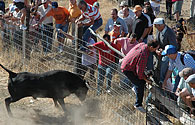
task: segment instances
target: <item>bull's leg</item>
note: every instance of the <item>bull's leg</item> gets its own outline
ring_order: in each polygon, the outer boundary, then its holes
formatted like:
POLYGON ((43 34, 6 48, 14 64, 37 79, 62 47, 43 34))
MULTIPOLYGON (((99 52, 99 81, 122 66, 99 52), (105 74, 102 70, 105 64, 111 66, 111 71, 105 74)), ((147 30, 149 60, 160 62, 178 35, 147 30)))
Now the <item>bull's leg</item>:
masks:
POLYGON ((59 106, 57 102, 58 100, 54 98, 53 97, 53 101, 56 108, 59 108, 59 106))
POLYGON ((62 108, 65 114, 66 110, 67 111, 65 107, 64 99, 57 99, 57 100, 62 108))
POLYGON ((9 97, 5 99, 5 103, 8 114, 8 115, 12 117, 13 115, 10 108, 10 104, 12 101, 11 97, 9 97))

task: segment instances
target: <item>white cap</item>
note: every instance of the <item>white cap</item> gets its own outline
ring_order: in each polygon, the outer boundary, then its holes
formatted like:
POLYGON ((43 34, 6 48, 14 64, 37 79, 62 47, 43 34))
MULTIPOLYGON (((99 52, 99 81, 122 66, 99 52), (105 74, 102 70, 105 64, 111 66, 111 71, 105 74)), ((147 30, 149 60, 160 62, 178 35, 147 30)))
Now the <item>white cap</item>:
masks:
POLYGON ((120 4, 120 8, 122 6, 128 6, 127 2, 126 1, 122 1, 120 4))
POLYGON ((46 3, 48 1, 46 0, 41 0, 42 3, 46 3))
POLYGON ((153 23, 154 24, 165 24, 164 21, 164 19, 162 18, 156 18, 153 23))

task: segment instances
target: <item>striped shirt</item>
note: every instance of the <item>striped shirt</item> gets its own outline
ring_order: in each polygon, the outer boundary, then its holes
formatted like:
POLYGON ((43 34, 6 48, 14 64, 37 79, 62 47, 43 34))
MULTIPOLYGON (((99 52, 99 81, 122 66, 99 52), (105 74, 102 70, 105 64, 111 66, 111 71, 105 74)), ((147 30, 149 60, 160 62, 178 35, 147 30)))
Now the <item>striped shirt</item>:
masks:
POLYGON ((124 57, 122 62, 121 67, 122 72, 125 71, 130 71, 134 72, 134 74, 138 76, 140 80, 141 79, 145 78, 144 77, 144 72, 146 68, 147 60, 148 60, 149 52, 147 45, 148 44, 142 43, 140 43, 138 44, 130 50, 128 54, 124 57))
POLYGON ((101 15, 98 9, 97 8, 92 6, 93 5, 87 4, 87 8, 85 12, 81 11, 83 16, 86 18, 93 18, 94 20, 95 21, 101 18, 101 15))
POLYGON ((172 71, 173 71, 173 70, 175 67, 179 69, 178 70, 179 72, 183 70, 185 68, 189 67, 193 69, 195 69, 195 62, 192 56, 188 54, 185 54, 184 57, 184 64, 186 65, 183 65, 180 58, 181 58, 181 52, 179 52, 178 51, 177 56, 175 60, 173 60, 169 58, 169 70, 172 71))

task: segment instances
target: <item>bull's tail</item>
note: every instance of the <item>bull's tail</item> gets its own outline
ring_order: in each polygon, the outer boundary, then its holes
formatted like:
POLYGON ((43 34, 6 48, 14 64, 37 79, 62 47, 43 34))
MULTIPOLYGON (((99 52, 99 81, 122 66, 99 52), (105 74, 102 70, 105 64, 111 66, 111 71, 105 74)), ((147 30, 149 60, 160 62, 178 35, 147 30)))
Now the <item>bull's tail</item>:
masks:
POLYGON ((17 73, 15 73, 6 68, 1 64, 0 65, 4 70, 8 72, 10 77, 13 78, 17 76, 17 73))

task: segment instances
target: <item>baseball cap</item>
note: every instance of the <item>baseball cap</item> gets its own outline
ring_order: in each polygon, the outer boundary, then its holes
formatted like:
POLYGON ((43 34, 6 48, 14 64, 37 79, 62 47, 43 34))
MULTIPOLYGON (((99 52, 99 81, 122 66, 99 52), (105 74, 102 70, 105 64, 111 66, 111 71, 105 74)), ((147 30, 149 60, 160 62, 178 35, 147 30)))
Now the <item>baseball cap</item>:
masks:
POLYGON ((184 68, 180 73, 179 71, 179 76, 182 77, 189 76, 193 74, 194 72, 192 68, 184 68))
POLYGON ((124 6, 128 6, 127 2, 126 1, 122 1, 119 6, 121 7, 124 6))
POLYGON ((142 11, 142 7, 140 5, 136 5, 134 8, 133 12, 142 11))
POLYGON ((189 84, 189 83, 193 83, 194 85, 195 81, 195 74, 191 75, 184 81, 189 84))
POLYGON ((120 27, 121 25, 121 23, 116 21, 115 21, 113 25, 116 26, 120 27))
POLYGON ((161 54, 161 55, 165 56, 163 55, 175 54, 177 51, 176 47, 172 45, 166 45, 165 48, 161 54))
POLYGON ((162 18, 156 18, 153 23, 154 24, 164 24, 164 19, 162 18))
POLYGON ((56 2, 52 2, 52 8, 57 8, 58 7, 58 3, 56 2))

